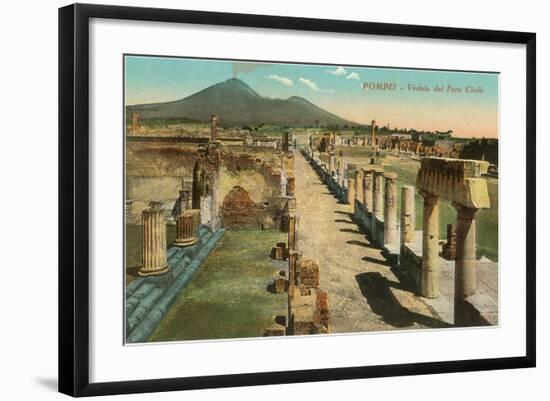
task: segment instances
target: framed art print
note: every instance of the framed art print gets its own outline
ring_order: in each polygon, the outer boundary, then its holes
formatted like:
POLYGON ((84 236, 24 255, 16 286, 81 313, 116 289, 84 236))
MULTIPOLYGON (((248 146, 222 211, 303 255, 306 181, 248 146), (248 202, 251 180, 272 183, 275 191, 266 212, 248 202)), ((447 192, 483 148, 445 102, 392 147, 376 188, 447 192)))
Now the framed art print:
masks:
POLYGON ((253 15, 78 4, 59 10, 60 143, 59 384, 61 393, 79 396, 528 367, 535 364, 535 33, 526 33, 253 15))

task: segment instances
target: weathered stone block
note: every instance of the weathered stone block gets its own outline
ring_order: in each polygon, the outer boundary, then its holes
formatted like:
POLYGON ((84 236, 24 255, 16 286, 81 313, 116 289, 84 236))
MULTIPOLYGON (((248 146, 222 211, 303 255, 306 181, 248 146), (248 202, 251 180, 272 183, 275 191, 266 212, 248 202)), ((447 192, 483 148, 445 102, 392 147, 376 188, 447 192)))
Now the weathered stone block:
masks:
POLYGON ((489 165, 486 161, 426 157, 421 159, 421 167, 417 176, 417 186, 419 190, 438 196, 466 207, 478 209, 485 208, 489 208, 490 204, 486 181, 481 175, 486 173, 489 165))
POLYGON ((300 284, 307 288, 318 288, 320 283, 319 272, 319 264, 312 260, 305 259, 300 261, 300 271, 299 280, 300 284))

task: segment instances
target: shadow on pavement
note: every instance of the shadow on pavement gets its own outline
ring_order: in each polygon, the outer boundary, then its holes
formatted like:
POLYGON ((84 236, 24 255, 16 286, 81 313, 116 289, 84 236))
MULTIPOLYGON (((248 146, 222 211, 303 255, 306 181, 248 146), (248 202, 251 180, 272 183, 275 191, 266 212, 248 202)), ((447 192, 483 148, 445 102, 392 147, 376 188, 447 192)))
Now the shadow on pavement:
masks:
POLYGON ((355 276, 357 282, 363 295, 366 299, 373 312, 382 317, 385 323, 397 328, 403 328, 412 326, 416 323, 431 328, 447 328, 452 326, 442 321, 410 311, 401 305, 392 292, 390 287, 402 287, 398 284, 396 285, 377 272, 369 272, 359 274, 355 276))

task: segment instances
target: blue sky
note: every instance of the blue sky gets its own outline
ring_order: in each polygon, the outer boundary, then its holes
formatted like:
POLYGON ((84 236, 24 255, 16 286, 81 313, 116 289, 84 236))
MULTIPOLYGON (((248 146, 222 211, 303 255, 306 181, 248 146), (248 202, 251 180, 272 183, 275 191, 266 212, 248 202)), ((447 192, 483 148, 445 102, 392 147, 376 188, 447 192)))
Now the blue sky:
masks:
POLYGON ((477 136, 496 137, 498 133, 498 74, 413 70, 382 68, 248 62, 236 62, 221 60, 201 60, 195 59, 127 56, 125 60, 126 104, 151 103, 181 99, 207 87, 235 76, 245 82, 261 95, 276 98, 287 98, 291 96, 301 96, 329 111, 356 122, 369 123, 374 118, 380 126, 388 124, 392 127, 437 130, 452 129, 456 135, 468 137, 477 136), (365 83, 395 83, 396 91, 380 90, 364 90, 361 85, 365 83), (409 85, 430 87, 430 92, 409 91, 409 85), (466 86, 482 89, 483 93, 465 93, 466 86), (447 91, 449 86, 462 89, 460 93, 447 91), (444 89, 441 93, 432 91, 438 84, 444 89))

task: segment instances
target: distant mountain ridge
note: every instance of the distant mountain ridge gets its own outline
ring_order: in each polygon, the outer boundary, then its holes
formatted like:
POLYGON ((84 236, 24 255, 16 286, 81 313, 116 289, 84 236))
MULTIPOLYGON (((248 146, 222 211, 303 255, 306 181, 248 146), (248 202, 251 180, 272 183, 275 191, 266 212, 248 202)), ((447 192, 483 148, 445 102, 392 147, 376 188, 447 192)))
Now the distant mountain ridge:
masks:
POLYGON ((183 99, 168 102, 127 106, 126 111, 128 117, 134 112, 139 112, 142 119, 159 118, 183 118, 205 122, 209 121, 211 114, 216 114, 221 126, 244 126, 264 124, 272 124, 295 127, 313 125, 317 123, 334 126, 357 125, 356 123, 346 120, 317 106, 306 99, 296 96, 285 99, 270 98, 261 96, 248 85, 239 79, 233 78, 208 87, 183 99))

